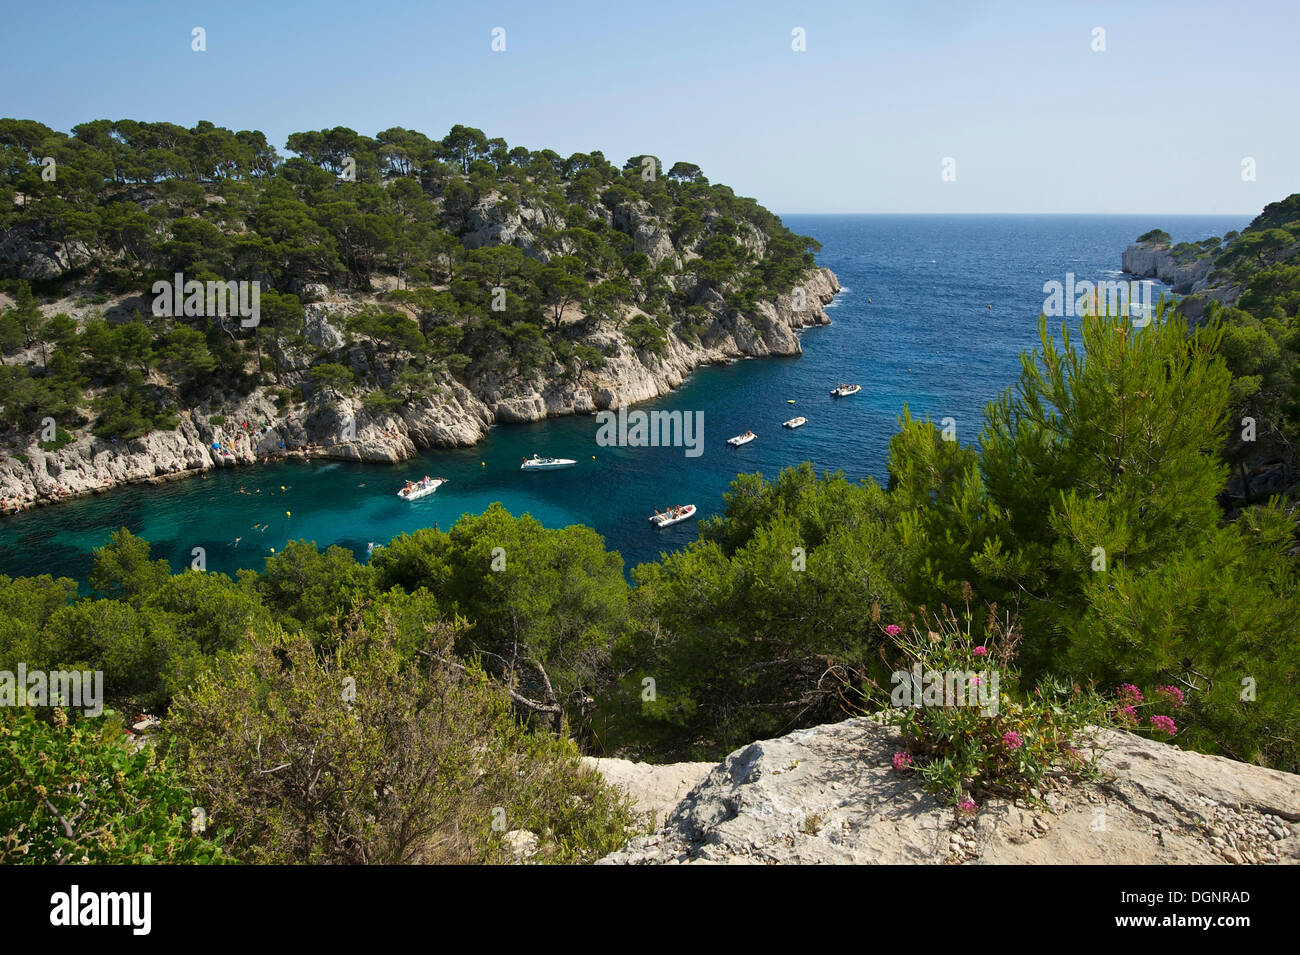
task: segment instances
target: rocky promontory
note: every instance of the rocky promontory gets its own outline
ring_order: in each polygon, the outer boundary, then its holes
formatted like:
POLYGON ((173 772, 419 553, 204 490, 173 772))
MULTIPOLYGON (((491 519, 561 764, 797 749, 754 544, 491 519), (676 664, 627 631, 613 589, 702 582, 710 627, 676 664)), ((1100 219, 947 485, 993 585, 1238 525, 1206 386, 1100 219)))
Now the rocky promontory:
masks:
POLYGON ((1300 863, 1300 776, 1193 752, 1117 730, 1096 730, 1091 745, 1098 754, 1099 779, 1086 782, 1057 780, 1043 787, 1034 800, 990 798, 970 817, 938 803, 912 775, 893 770, 890 757, 903 746, 899 730, 868 717, 806 729, 743 747, 718 764, 683 764, 639 770, 621 760, 594 760, 611 784, 623 788, 644 811, 661 807, 666 795, 697 780, 659 827, 602 860, 601 864, 780 863, 935 864, 1145 864, 1300 863))
POLYGON ((1133 244, 1123 251, 1121 264, 1122 272, 1141 278, 1153 278, 1169 286, 1175 294, 1184 295, 1202 291, 1208 286, 1208 276, 1214 264, 1213 255, 1190 256, 1176 255, 1168 242, 1146 241, 1133 244))

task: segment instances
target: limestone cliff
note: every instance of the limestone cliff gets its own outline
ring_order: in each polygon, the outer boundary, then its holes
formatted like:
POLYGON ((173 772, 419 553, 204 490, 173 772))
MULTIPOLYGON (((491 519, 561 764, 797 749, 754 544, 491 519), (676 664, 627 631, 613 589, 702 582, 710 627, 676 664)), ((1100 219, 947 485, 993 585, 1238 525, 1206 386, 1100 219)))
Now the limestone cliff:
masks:
MULTIPOLYGON (((20 456, 0 457, 0 494, 7 510, 28 508, 131 483, 171 480, 208 469, 250 464, 282 457, 312 455, 347 460, 395 463, 426 449, 473 445, 495 424, 537 421, 553 416, 591 413, 660 397, 678 386, 698 367, 742 358, 800 354, 799 329, 830 323, 824 308, 841 288, 831 270, 822 268, 809 271, 796 289, 769 302, 759 302, 753 314, 740 315, 718 303, 700 339, 687 341, 669 329, 662 354, 635 347, 615 324, 597 323, 586 340, 607 354, 603 367, 568 376, 560 365, 539 368, 524 378, 483 372, 460 380, 445 373, 430 392, 390 413, 370 414, 358 398, 344 398, 325 392, 314 392, 298 410, 281 411, 267 388, 225 402, 215 411, 184 410, 178 427, 122 443, 95 438, 84 431, 62 448, 45 452, 34 435, 20 456)), ((306 336, 313 346, 359 363, 340 329, 342 317, 361 306, 342 295, 306 306, 306 336)), ((298 356, 304 372, 309 358, 298 356)))
POLYGON ((1132 244, 1123 251, 1121 264, 1122 272, 1141 278, 1153 278, 1169 286, 1176 294, 1184 295, 1202 291, 1207 287, 1209 274, 1214 264, 1213 256, 1207 254, 1199 257, 1175 255, 1169 244, 1149 241, 1132 244))

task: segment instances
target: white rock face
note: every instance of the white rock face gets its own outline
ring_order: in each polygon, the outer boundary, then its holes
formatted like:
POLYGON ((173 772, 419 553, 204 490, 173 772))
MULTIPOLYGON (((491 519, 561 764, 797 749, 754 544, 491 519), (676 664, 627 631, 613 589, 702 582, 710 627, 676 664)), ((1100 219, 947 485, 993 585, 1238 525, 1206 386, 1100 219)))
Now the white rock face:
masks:
POLYGON ((778 297, 776 303, 760 303, 755 312, 766 329, 756 329, 747 321, 715 318, 699 342, 687 342, 670 333, 662 355, 634 348, 621 337, 609 331, 598 332, 588 343, 613 350, 602 369, 587 371, 574 380, 563 379, 558 368, 539 371, 530 382, 484 378, 470 382, 471 389, 492 410, 498 422, 536 421, 552 416, 612 409, 659 397, 678 387, 700 365, 725 363, 739 358, 801 354, 798 331, 804 327, 831 323, 823 308, 841 288, 829 269, 815 269, 801 284, 801 296, 793 292, 778 297))
MULTIPOLYGON (((38 280, 58 277, 68 268, 67 253, 58 243, 37 238, 29 225, 0 232, 0 265, 14 269, 19 278, 38 280)), ((74 254, 86 255, 87 251, 83 243, 73 242, 71 247, 74 254)))
POLYGON ((635 250, 644 254, 649 258, 653 266, 657 266, 665 259, 675 256, 676 252, 669 234, 655 218, 650 204, 643 200, 623 204, 611 215, 611 224, 619 230, 632 235, 635 250))
POLYGON ((222 424, 211 422, 217 414, 183 413, 178 427, 172 431, 158 431, 130 441, 114 442, 85 434, 56 451, 41 451, 34 435, 25 453, 28 463, 12 457, 0 458, 0 494, 8 508, 48 503, 129 483, 169 481, 211 468, 255 463, 262 457, 284 454, 289 446, 305 443, 305 433, 300 423, 277 412, 273 403, 260 395, 234 401, 221 409, 222 424), (222 446, 220 450, 212 450, 213 442, 222 446), (263 422, 273 425, 268 429, 261 428, 263 422))
POLYGON ((356 309, 329 303, 317 302, 304 305, 304 337, 313 345, 330 350, 341 348, 344 344, 344 337, 341 330, 347 314, 356 309))
MULTIPOLYGON (((902 747, 898 731, 866 717, 804 730, 741 748, 707 772, 655 833, 635 839, 600 864, 742 863, 1039 864, 1300 863, 1300 776, 1194 753, 1119 731, 1097 732, 1102 782, 1074 783, 1042 793, 1046 807, 990 798, 973 818, 962 818, 927 794, 913 777, 892 770, 891 755, 902 747)), ((639 780, 645 779, 645 804, 662 803, 663 789, 653 771, 639 775, 606 759, 594 762, 611 783, 629 789, 637 799, 639 780)), ((671 779, 692 763, 663 768, 671 779)))
POLYGON ((1168 245, 1147 242, 1130 245, 1122 254, 1122 272, 1142 278, 1154 278, 1170 286, 1175 293, 1181 295, 1202 291, 1207 287, 1207 278, 1213 263, 1211 255, 1183 264, 1177 264, 1168 245))
POLYGON ((529 254, 541 259, 547 258, 536 248, 540 231, 545 228, 558 228, 563 225, 544 210, 529 206, 521 207, 514 203, 505 206, 506 198, 496 191, 482 197, 468 212, 466 219, 467 232, 462 238, 465 247, 471 249, 497 245, 516 245, 529 254))

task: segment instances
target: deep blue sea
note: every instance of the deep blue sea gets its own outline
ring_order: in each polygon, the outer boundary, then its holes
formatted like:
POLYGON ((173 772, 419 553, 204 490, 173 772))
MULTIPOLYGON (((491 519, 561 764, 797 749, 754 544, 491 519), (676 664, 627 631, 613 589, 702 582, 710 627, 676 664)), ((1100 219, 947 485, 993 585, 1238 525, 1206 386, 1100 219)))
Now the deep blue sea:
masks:
POLYGON ((1136 236, 1158 226, 1177 240, 1196 240, 1246 226, 1249 218, 1214 216, 942 216, 786 215, 786 225, 823 243, 817 261, 835 271, 844 289, 829 311, 833 324, 804 331, 802 357, 749 360, 700 370, 674 394, 638 408, 704 412, 705 451, 688 458, 681 448, 607 448, 596 445, 597 419, 588 415, 499 428, 472 450, 432 452, 396 467, 333 462, 291 463, 219 472, 168 485, 131 487, 0 521, 0 574, 62 574, 85 581, 92 551, 121 525, 146 538, 176 571, 190 565, 192 548, 204 547, 208 570, 261 569, 266 556, 293 538, 349 547, 365 560, 368 545, 435 522, 445 529, 462 514, 478 512, 497 500, 516 514, 527 512, 549 527, 580 523, 594 527, 630 566, 682 546, 697 534, 694 520, 660 531, 646 521, 656 506, 696 503, 700 517, 722 511, 722 494, 738 472, 758 471, 772 478, 784 467, 809 459, 820 470, 843 470, 851 479, 885 476, 887 445, 905 403, 921 417, 954 419, 961 442, 977 441, 984 405, 1017 378, 1019 353, 1034 346, 1047 281, 1118 279, 1121 252, 1136 236), (434 496, 408 504, 394 495, 404 480, 427 474, 451 479, 434 496), (520 473, 520 458, 533 453, 578 459, 577 468, 546 473, 520 473), (839 381, 861 383, 863 391, 836 401, 827 392, 839 381), (759 438, 737 450, 724 440, 748 429, 759 438), (780 422, 799 414, 810 419, 805 427, 789 432, 780 422), (240 495, 239 485, 262 493, 240 495))

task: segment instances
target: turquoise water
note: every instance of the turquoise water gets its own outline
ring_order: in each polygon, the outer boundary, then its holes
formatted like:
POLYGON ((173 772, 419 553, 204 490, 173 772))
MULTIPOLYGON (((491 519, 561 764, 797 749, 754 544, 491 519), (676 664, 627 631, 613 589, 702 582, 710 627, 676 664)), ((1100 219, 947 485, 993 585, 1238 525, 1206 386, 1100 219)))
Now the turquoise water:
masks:
POLYGON ((788 216, 784 219, 794 231, 816 237, 824 246, 818 261, 834 270, 845 289, 828 312, 834 324, 804 331, 802 357, 743 361, 699 370, 678 392, 638 408, 704 412, 704 454, 691 458, 680 448, 607 448, 596 446, 597 419, 589 415, 496 429, 473 449, 431 452, 395 467, 334 462, 289 463, 217 472, 164 486, 139 486, 6 518, 0 524, 0 572, 11 575, 49 573, 86 579, 91 551, 122 525, 153 543, 154 554, 183 569, 202 546, 208 570, 260 569, 266 556, 295 538, 348 547, 364 560, 368 544, 435 523, 443 527, 498 500, 516 514, 527 512, 549 527, 581 522, 595 528, 631 565, 680 547, 696 536, 696 520, 657 531, 646 519, 657 506, 696 503, 701 517, 722 511, 722 494, 739 471, 771 475, 804 459, 856 479, 884 476, 886 447, 905 402, 919 416, 955 418, 959 441, 977 440, 983 406, 1016 378, 1019 352, 1035 345, 1044 284, 1073 272, 1078 278, 1117 279, 1120 253, 1133 238, 1152 227, 1166 228, 1178 242, 1243 228, 1246 218, 1182 216, 788 216), (409 504, 395 496, 403 482, 426 474, 451 479, 435 495, 409 504), (578 459, 576 468, 551 472, 519 472, 520 458, 535 453, 578 459), (851 398, 832 400, 826 392, 839 381, 859 382, 864 390, 851 398), (726 446, 726 438, 752 428, 759 438, 738 450, 726 446), (810 421, 791 432, 779 423, 800 414, 810 421))

